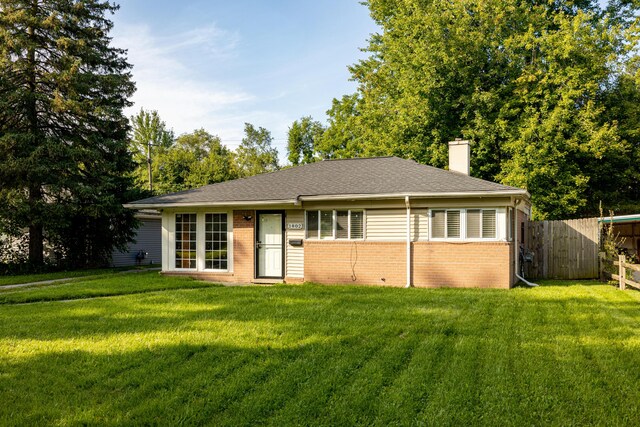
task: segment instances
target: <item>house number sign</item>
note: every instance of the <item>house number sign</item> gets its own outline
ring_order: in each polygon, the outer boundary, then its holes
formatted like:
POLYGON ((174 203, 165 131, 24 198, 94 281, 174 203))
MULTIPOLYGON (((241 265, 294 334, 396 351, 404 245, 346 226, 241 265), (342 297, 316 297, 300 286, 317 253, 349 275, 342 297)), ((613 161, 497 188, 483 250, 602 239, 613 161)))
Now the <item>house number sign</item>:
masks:
POLYGON ((288 223, 287 225, 287 229, 295 230, 302 229, 303 229, 303 224, 301 223, 288 223))

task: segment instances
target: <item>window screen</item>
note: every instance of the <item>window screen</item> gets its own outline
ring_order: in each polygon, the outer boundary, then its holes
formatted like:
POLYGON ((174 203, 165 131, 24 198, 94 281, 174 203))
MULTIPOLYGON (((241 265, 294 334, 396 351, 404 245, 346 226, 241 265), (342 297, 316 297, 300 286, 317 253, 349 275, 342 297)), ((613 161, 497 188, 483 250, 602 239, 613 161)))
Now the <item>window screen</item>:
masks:
POLYGON ((194 269, 196 268, 196 214, 176 214, 175 221, 175 268, 194 269))
POLYGON ((320 238, 333 238, 333 211, 320 211, 320 238))
POLYGON ((446 211, 447 235, 448 238, 460 238, 460 211, 453 210, 451 211, 446 211))
POLYGON ((226 270, 228 265, 227 248, 228 241, 227 238, 227 215, 223 213, 219 214, 205 214, 205 269, 222 269, 226 270))
POLYGON ((365 236, 363 231, 364 229, 363 212, 362 211, 351 211, 351 234, 350 239, 361 239, 365 236))
POLYGON ((319 223, 318 219, 319 215, 318 211, 306 211, 307 219, 307 225, 306 223, 307 228, 306 237, 310 239, 317 239, 318 237, 319 223))
POLYGON ((431 233, 433 238, 445 238, 445 210, 431 210, 431 223, 432 229, 431 233))
POLYGON ((496 210, 482 210, 482 238, 496 238, 496 210))
POLYGON ((308 239, 315 239, 319 238, 324 239, 364 239, 364 211, 338 210, 331 210, 323 211, 311 210, 306 212, 307 224, 307 228, 306 235, 308 239))
POLYGON ((466 220, 467 229, 466 238, 481 238, 481 210, 477 209, 471 209, 467 211, 467 222, 466 220))
POLYGON ((348 234, 349 228, 349 211, 336 211, 336 239, 346 239, 350 236, 348 234))

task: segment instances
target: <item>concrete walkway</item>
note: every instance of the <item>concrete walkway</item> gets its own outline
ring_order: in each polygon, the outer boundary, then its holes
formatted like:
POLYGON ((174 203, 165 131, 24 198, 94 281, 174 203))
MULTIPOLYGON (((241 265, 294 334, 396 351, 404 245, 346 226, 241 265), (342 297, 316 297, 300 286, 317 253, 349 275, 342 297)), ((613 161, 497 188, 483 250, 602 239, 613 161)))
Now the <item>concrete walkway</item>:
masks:
MULTIPOLYGON (((40 281, 18 284, 6 285, 0 286, 0 290, 26 287, 33 286, 45 285, 70 282, 75 280, 90 279, 98 278, 106 275, 104 274, 97 274, 99 275, 80 276, 56 279, 40 281)), ((115 273, 106 273, 109 274, 115 275, 128 274, 139 273, 153 271, 160 271, 160 268, 146 268, 148 269, 127 270, 115 273)))

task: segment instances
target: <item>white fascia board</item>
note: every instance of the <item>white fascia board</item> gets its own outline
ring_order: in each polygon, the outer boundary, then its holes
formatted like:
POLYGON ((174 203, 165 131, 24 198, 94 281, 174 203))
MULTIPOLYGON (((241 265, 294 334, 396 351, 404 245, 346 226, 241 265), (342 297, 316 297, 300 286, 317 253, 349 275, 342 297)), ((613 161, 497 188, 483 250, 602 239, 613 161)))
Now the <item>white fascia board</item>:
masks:
POLYGON ((175 202, 142 204, 138 203, 128 204, 124 204, 123 207, 130 209, 158 209, 173 208, 196 207, 221 207, 252 206, 288 205, 297 205, 299 201, 293 200, 265 200, 263 201, 235 201, 213 202, 175 202))
POLYGON ((329 195, 299 196, 299 201, 320 201, 343 200, 380 199, 390 199, 399 198, 403 199, 407 196, 411 198, 440 198, 481 197, 521 196, 530 197, 529 193, 525 190, 509 190, 507 191, 484 191, 466 192, 444 193, 434 193, 430 192, 418 193, 400 193, 378 194, 351 194, 329 195))
POLYGON ((300 202, 309 201, 364 200, 389 199, 403 199, 407 196, 411 198, 453 198, 468 197, 472 198, 517 196, 527 198, 531 197, 526 190, 504 190, 500 191, 482 191, 441 193, 433 192, 366 194, 313 195, 304 196, 300 196, 296 199, 282 200, 264 200, 242 201, 206 202, 173 202, 149 204, 124 204, 123 207, 131 209, 146 209, 181 208, 186 207, 251 206, 288 205, 299 206, 300 202))

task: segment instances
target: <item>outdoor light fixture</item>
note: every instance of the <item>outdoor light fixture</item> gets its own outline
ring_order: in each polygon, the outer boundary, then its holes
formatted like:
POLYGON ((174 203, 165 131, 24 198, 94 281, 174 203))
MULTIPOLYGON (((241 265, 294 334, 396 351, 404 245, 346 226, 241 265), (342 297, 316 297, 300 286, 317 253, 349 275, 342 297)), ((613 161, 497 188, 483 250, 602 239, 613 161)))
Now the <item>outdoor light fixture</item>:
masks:
POLYGON ((252 218, 252 216, 250 215, 244 215, 243 218, 245 221, 250 221, 252 218))

